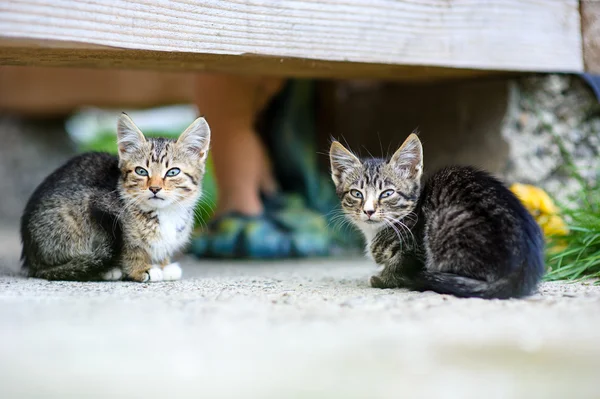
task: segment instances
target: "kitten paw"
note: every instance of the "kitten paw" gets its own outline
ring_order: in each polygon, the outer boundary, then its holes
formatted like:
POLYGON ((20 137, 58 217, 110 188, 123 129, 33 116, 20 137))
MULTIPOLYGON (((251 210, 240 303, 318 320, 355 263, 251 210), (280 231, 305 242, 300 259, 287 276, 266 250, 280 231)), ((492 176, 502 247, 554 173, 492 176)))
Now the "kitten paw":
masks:
POLYGON ((174 262, 165 266, 162 270, 163 276, 163 280, 166 281, 173 281, 180 280, 182 277, 182 270, 178 262, 174 262))
POLYGON ((144 278, 142 282, 154 282, 163 281, 163 271, 158 267, 153 267, 147 271, 146 272, 144 278))
POLYGON ((163 268, 163 280, 166 281, 172 281, 181 280, 181 276, 183 273, 182 269, 181 271, 181 266, 179 266, 179 262, 172 262, 174 263, 170 263, 164 267, 163 268))
POLYGON ((372 276, 370 279, 370 283, 371 287, 376 288, 382 289, 387 288, 384 282, 380 277, 376 276, 372 276))
POLYGON ((106 281, 117 281, 121 280, 123 276, 123 271, 119 268, 113 268, 107 272, 102 275, 102 279, 106 281))

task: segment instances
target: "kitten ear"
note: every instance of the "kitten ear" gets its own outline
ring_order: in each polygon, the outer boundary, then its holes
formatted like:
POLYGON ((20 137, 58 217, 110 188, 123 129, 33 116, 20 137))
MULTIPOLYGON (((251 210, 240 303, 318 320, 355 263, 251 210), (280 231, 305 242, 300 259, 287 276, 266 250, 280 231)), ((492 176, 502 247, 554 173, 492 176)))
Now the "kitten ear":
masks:
POLYGON ((416 134, 412 133, 404 142, 400 148, 396 151, 389 162, 389 163, 395 170, 406 178, 417 179, 421 177, 423 169, 423 152, 421 142, 416 134))
POLYGON ((330 156, 330 161, 332 177, 335 185, 338 186, 343 179, 343 175, 347 173, 351 170, 361 166, 360 160, 340 143, 337 141, 333 141, 331 145, 329 154, 330 156))
POLYGON ((177 141, 177 143, 185 148, 189 153, 198 157, 203 162, 206 158, 208 153, 211 133, 210 128, 204 117, 199 117, 181 134, 177 141))
POLYGON ((128 115, 126 113, 122 113, 118 120, 117 131, 117 138, 118 150, 120 155, 130 153, 142 147, 146 140, 143 134, 128 115))

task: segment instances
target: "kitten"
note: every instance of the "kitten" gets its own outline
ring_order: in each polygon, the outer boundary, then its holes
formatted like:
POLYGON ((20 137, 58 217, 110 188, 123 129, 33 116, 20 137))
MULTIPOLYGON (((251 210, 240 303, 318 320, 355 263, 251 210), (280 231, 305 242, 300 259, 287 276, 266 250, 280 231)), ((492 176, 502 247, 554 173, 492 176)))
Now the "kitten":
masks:
POLYGON ((330 151, 332 176, 344 213, 363 233, 368 244, 367 250, 377 264, 385 266, 380 275, 371 277, 371 285, 376 288, 402 287, 420 291, 430 290, 443 294, 450 294, 461 297, 500 298, 521 297, 533 293, 544 272, 543 253, 543 236, 535 221, 514 195, 499 181, 485 172, 469 167, 448 167, 434 174, 421 186, 423 162, 421 141, 412 133, 389 160, 377 159, 360 160, 338 142, 333 142, 330 151))
POLYGON ((210 129, 204 118, 198 118, 175 140, 160 138, 146 138, 129 117, 123 113, 118 122, 118 157, 105 153, 85 153, 72 159, 49 176, 39 185, 29 200, 21 219, 22 263, 30 276, 52 280, 118 280, 122 277, 139 282, 179 279, 182 273, 177 264, 170 264, 170 257, 185 245, 190 236, 194 221, 194 208, 201 194, 201 184, 210 141, 210 129))

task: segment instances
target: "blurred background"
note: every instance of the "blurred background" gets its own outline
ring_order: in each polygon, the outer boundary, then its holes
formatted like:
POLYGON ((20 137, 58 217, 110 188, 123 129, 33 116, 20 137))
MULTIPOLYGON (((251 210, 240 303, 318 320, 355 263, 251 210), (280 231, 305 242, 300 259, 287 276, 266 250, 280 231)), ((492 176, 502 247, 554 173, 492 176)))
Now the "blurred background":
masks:
MULTIPOLYGON (((120 111, 127 111, 146 134, 175 138, 198 114, 206 117, 213 132, 203 197, 198 206, 195 235, 188 251, 201 258, 232 259, 279 259, 337 255, 360 250, 362 239, 343 220, 328 173, 328 148, 332 139, 340 140, 360 156, 384 157, 394 151, 412 131, 418 132, 425 148, 426 174, 448 164, 469 164, 486 169, 510 184, 524 184, 545 194, 552 203, 571 204, 597 190, 599 142, 600 43, 600 2, 589 0, 520 1, 507 4, 484 0, 468 2, 390 1, 319 4, 294 0, 281 2, 199 2, 131 4, 118 0, 103 4, 62 1, 58 3, 15 0, 0 6, 0 129, 2 140, 0 167, 13 172, 1 174, 0 222, 13 232, 27 198, 42 178, 72 155, 87 150, 115 152, 115 120, 120 111)), ((535 199, 530 207, 537 217, 554 209, 535 199)), ((564 221, 550 216, 547 230, 566 232, 564 221)))
POLYGON ((164 1, 160 0, 0 0, 0 390, 2 398, 41 397, 130 397, 385 398, 392 397, 597 398, 600 351, 600 178, 600 0, 277 0, 164 1), (399 290, 374 290, 367 284, 376 267, 363 254, 361 237, 343 221, 329 173, 328 149, 335 138, 361 156, 388 156, 415 130, 423 143, 426 175, 447 164, 470 164, 489 170, 509 184, 544 230, 548 243, 546 280, 534 296, 521 300, 489 301, 399 290), (211 149, 193 239, 180 259, 185 275, 181 281, 157 284, 52 282, 19 277, 19 219, 28 198, 41 181, 69 158, 83 151, 116 151, 115 123, 121 111, 127 112, 146 135, 176 137, 199 115, 205 116, 212 130, 211 149))
POLYGON ((129 70, 0 66, 0 122, 3 144, 0 149, 0 167, 12 172, 1 174, 0 222, 14 232, 27 197, 48 173, 78 152, 90 150, 116 152, 116 119, 121 110, 129 113, 145 134, 176 138, 199 113, 206 116, 213 130, 213 146, 204 182, 204 199, 198 206, 197 229, 190 250, 200 257, 258 259, 334 255, 361 248, 361 237, 340 222, 336 199, 328 172, 328 147, 334 137, 362 156, 385 157, 395 150, 411 132, 418 131, 425 149, 426 174, 448 164, 469 164, 487 169, 510 183, 532 184, 547 190, 556 201, 565 202, 580 192, 582 180, 593 186, 598 179, 600 107, 594 93, 594 77, 549 74, 503 75, 425 82, 400 82, 372 80, 289 79, 249 75, 184 73, 129 70), (263 244, 270 235, 274 245, 263 244))

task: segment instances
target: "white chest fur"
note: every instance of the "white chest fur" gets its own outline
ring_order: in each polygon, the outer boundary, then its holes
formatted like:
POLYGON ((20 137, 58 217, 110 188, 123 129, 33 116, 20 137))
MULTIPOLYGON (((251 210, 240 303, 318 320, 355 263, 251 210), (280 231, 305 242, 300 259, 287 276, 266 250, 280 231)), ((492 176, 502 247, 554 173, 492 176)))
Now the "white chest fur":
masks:
POLYGON ((381 229, 381 227, 379 226, 362 225, 360 228, 365 238, 365 254, 368 258, 373 259, 372 256, 370 248, 373 240, 377 234, 381 229))
POLYGON ((158 224, 155 238, 150 242, 149 251, 153 262, 161 262, 171 257, 175 252, 183 247, 188 241, 192 229, 193 219, 193 214, 187 210, 177 206, 177 209, 162 209, 157 212, 158 220, 158 224))

